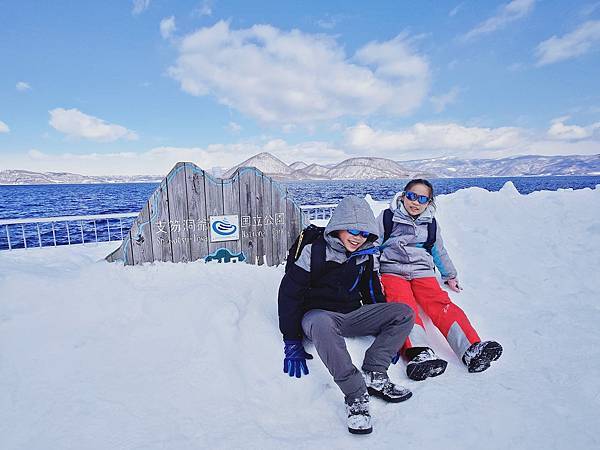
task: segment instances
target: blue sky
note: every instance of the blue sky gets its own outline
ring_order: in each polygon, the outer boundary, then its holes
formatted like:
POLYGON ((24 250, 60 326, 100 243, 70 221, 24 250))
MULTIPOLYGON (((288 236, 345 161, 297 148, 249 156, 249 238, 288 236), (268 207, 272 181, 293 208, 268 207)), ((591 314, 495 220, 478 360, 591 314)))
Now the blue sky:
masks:
POLYGON ((0 1, 0 168, 76 172, 86 174, 165 174, 176 161, 191 161, 205 168, 228 167, 264 150, 287 162, 331 163, 355 156, 383 157, 398 160, 450 156, 469 158, 495 158, 524 154, 600 154, 600 1, 515 0, 511 1, 380 1, 369 3, 345 1, 171 1, 163 0, 51 1, 0 1))

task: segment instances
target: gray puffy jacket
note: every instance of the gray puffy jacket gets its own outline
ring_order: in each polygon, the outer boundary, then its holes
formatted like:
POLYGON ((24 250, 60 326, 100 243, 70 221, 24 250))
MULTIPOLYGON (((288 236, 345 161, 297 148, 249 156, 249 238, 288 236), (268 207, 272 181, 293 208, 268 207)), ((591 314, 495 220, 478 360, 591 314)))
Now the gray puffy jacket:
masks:
MULTIPOLYGON (((437 267, 444 281, 457 277, 457 272, 443 244, 440 227, 438 222, 435 243, 430 254, 422 247, 427 239, 427 229, 435 214, 435 206, 431 203, 415 220, 408 214, 401 201, 401 193, 397 193, 390 203, 390 208, 393 212, 393 227, 390 237, 383 245, 380 258, 380 274, 389 273, 399 275, 408 280, 416 278, 435 277, 434 267, 437 267)), ((383 211, 377 218, 380 236, 384 236, 383 211)))

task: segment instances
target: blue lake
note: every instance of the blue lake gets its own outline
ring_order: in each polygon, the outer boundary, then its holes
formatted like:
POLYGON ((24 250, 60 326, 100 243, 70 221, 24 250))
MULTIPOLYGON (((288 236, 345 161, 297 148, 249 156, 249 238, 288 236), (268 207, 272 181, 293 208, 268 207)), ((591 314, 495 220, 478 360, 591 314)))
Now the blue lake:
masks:
MULTIPOLYGON (((139 212, 158 184, 154 183, 132 183, 126 184, 35 185, 0 186, 0 219, 5 219, 81 215, 109 214, 139 212)), ((345 196, 352 194, 362 196, 369 194, 376 200, 386 200, 403 188, 407 180, 369 180, 313 181, 286 183, 290 193, 298 204, 336 203, 345 196)), ((570 176, 566 177, 519 177, 431 179, 437 194, 448 194, 464 188, 476 186, 497 192, 507 181, 512 181, 521 193, 526 194, 534 191, 545 190, 594 188, 600 184, 600 176, 570 176)), ((67 230, 65 226, 57 225, 53 232, 48 224, 42 225, 39 232, 45 245, 57 236, 57 244, 65 244, 69 240, 81 243, 82 234, 85 241, 92 240, 97 233, 102 241, 107 239, 110 228, 110 239, 120 239, 121 225, 127 230, 130 225, 130 219, 121 223, 117 220, 107 224, 74 223, 74 230, 67 230)), ((24 247, 23 237, 25 233, 28 245, 38 245, 38 231, 36 226, 13 225, 9 227, 0 227, 0 250, 8 248, 6 232, 10 233, 14 247, 24 247)))

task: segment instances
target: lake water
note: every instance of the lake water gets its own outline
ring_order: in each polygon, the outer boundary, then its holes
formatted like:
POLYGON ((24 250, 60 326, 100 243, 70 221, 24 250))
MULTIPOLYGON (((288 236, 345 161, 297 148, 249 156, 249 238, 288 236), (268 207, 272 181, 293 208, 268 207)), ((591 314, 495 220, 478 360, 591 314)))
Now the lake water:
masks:
MULTIPOLYGON (((127 184, 30 185, 0 186, 0 219, 108 214, 139 212, 158 184, 154 183, 131 183, 127 184)), ((402 189, 408 180, 369 180, 313 181, 287 183, 288 190, 296 202, 303 205, 310 204, 335 203, 347 195, 370 195, 376 200, 386 200, 402 189)), ((497 192, 507 181, 512 181, 521 194, 544 190, 595 188, 600 182, 600 176, 570 176, 566 177, 519 177, 431 179, 436 194, 448 194, 464 188, 476 186, 497 192)), ((74 230, 67 230, 65 225, 57 225, 53 232, 49 224, 41 225, 40 234, 45 245, 52 242, 56 235, 58 244, 66 244, 69 238, 73 242, 81 242, 81 233, 85 241, 92 240, 97 233, 100 240, 107 240, 109 231, 111 239, 120 239, 121 225, 128 231, 131 220, 121 223, 117 220, 107 224, 97 223, 95 229, 92 223, 73 223, 74 230)), ((13 247, 23 247, 23 233, 25 233, 28 245, 38 245, 38 231, 36 226, 30 225, 22 229, 19 224, 8 227, 0 226, 0 250, 8 248, 6 232, 10 233, 13 247)))

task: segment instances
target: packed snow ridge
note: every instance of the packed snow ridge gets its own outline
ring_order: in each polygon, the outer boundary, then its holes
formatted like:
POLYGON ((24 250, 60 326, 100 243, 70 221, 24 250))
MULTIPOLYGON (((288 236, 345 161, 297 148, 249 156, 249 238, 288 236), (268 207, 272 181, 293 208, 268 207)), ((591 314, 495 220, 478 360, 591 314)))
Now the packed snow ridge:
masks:
MULTIPOLYGON (((458 268, 464 291, 449 294, 468 314, 484 338, 498 340, 504 347, 504 356, 485 373, 469 374, 436 330, 431 330, 433 348, 450 363, 444 375, 420 383, 407 380, 402 362, 390 368, 391 379, 413 390, 413 398, 399 405, 372 401, 374 433, 368 436, 351 436, 346 430, 342 395, 318 357, 309 362, 310 374, 298 380, 282 374, 283 348, 277 322, 276 297, 283 269, 243 264, 163 263, 126 267, 101 260, 118 244, 0 251, 0 446, 3 450, 30 449, 161 449, 238 448, 261 449, 301 448, 364 449, 586 449, 599 448, 600 372, 600 279, 596 273, 600 263, 600 189, 564 190, 520 195, 510 182, 497 193, 474 187, 437 198, 439 223, 444 230, 445 243, 458 268)), ((348 339, 349 349, 357 366, 372 338, 348 339)), ((369 200, 376 214, 387 205, 369 200)))

